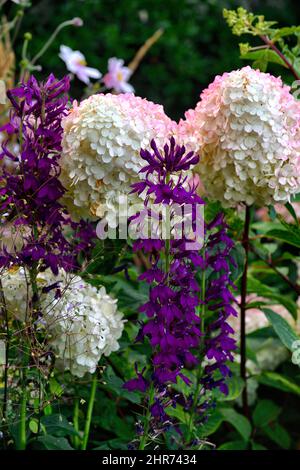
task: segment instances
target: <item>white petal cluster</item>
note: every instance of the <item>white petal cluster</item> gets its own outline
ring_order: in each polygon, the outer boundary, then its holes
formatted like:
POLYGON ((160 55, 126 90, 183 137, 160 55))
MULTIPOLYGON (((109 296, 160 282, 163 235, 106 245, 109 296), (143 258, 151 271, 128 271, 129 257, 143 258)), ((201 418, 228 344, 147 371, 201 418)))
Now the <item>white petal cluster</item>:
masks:
MULTIPOLYGON (((121 313, 117 312, 117 300, 111 299, 103 286, 98 290, 77 276, 70 278, 62 269, 56 278, 49 270, 44 273, 40 274, 38 278, 39 287, 45 287, 54 283, 58 282, 62 295, 57 299, 55 295, 56 289, 51 290, 48 294, 42 294, 40 298, 43 315, 41 322, 44 326, 51 346, 55 352, 59 363, 63 364, 64 368, 70 370, 72 374, 81 377, 87 372, 93 373, 102 355, 107 356, 119 349, 118 341, 122 334, 124 326, 124 320, 121 313)), ((20 320, 25 320, 27 300, 27 285, 24 270, 20 269, 5 274, 2 278, 2 282, 7 306, 9 311, 20 320)))
POLYGON ((293 364, 298 365, 300 366, 300 340, 297 340, 293 342, 292 347, 292 352, 293 350, 292 356, 292 360, 293 364))
MULTIPOLYGON (((172 132, 175 125, 165 114, 162 106, 153 103, 129 93, 120 95, 104 94, 94 95, 82 102, 79 106, 75 105, 63 122, 64 133, 63 144, 63 155, 61 161, 62 171, 61 176, 62 182, 68 190, 66 202, 71 214, 86 217, 106 217, 110 226, 115 227, 115 215, 118 211, 119 197, 130 193, 130 185, 141 178, 139 171, 146 164, 139 155, 140 149, 149 146, 149 142, 154 137, 158 145, 163 144, 172 132)), ((133 196, 132 202, 138 201, 137 196, 133 196)))
POLYGON ((220 201, 226 207, 242 202, 249 204, 266 205, 276 202, 287 202, 291 195, 300 190, 300 103, 290 94, 290 88, 284 85, 280 79, 253 69, 249 66, 217 77, 201 95, 201 99, 195 109, 186 112, 186 119, 179 122, 179 132, 183 141, 201 155, 198 170, 203 183, 211 197, 220 201))

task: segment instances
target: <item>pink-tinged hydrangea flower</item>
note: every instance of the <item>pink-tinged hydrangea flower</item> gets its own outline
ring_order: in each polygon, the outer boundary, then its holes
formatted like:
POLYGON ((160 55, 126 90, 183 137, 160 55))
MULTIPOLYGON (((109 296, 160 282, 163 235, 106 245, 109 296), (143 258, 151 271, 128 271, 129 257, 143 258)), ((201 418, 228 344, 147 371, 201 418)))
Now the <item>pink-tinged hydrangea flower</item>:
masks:
POLYGON ((300 186, 300 104, 290 93, 290 88, 282 83, 281 79, 248 67, 218 76, 201 95, 201 99, 194 110, 189 110, 186 114, 186 120, 179 123, 179 132, 183 141, 201 155, 198 171, 209 194, 222 202, 224 206, 233 206, 240 202, 251 204, 265 205, 276 202, 287 202, 292 194, 299 192, 300 186))
POLYGON ((114 58, 110 58, 108 61, 108 73, 103 77, 103 81, 106 87, 110 89, 114 89, 118 93, 134 93, 134 88, 127 82, 130 78, 132 72, 128 67, 124 66, 124 62, 122 59, 114 58))
POLYGON ((89 84, 91 78, 100 79, 102 75, 99 70, 94 68, 88 67, 84 56, 80 51, 74 51, 69 47, 61 44, 60 48, 60 52, 59 56, 65 63, 68 70, 72 73, 77 76, 77 78, 86 84, 89 84))
MULTIPOLYGON (((110 94, 99 94, 92 96, 73 108, 63 122, 64 131, 63 146, 63 156, 61 162, 62 172, 61 177, 63 184, 69 191, 67 205, 72 215, 80 214, 84 217, 106 217, 110 226, 114 226, 115 218, 118 208, 119 198, 129 193, 131 184, 143 178, 139 172, 143 166, 143 161, 139 154, 140 148, 147 147, 154 136, 158 145, 162 144, 173 131, 176 125, 164 112, 163 107, 131 94, 114 95, 110 94)), ((132 194, 132 202, 140 199, 132 194)))

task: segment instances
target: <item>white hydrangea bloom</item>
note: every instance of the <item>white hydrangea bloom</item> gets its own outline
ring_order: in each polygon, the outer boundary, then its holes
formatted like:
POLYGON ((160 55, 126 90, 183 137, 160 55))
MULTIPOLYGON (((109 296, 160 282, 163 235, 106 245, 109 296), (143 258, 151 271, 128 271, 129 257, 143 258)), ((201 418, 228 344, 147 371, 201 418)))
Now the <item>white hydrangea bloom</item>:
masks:
POLYGON ((25 320, 28 302, 32 296, 32 293, 30 287, 27 290, 27 285, 26 281, 25 272, 23 268, 13 268, 1 274, 1 279, 6 305, 9 315, 18 319, 19 320, 25 320))
MULTIPOLYGON (((105 215, 110 227, 116 227, 115 215, 118 211, 119 197, 129 193, 131 184, 141 178, 139 171, 145 163, 140 156, 140 149, 149 146, 150 140, 154 137, 158 145, 163 144, 174 129, 175 123, 165 115, 163 107, 131 94, 114 95, 110 94, 97 94, 83 101, 79 106, 75 105, 63 122, 64 131, 61 181, 68 190, 65 201, 72 216, 103 218, 105 215)), ((135 195, 130 197, 133 203, 141 200, 135 195)))
MULTIPOLYGON (((40 287, 45 287, 58 282, 62 294, 60 298, 55 297, 56 289, 52 289, 49 293, 40 295, 41 309, 43 313, 43 317, 40 321, 45 328, 51 346, 55 352, 59 363, 66 369, 70 370, 72 374, 81 377, 87 372, 93 373, 102 355, 107 356, 119 349, 118 341, 123 333, 124 321, 122 314, 117 311, 117 300, 111 299, 103 286, 98 290, 77 276, 70 277, 62 269, 56 278, 49 269, 38 276, 38 283, 40 287)), ((19 320, 25 320, 27 300, 27 287, 24 269, 18 269, 7 273, 1 277, 8 310, 19 320)))
POLYGON ((201 100, 194 109, 186 112, 186 119, 180 122, 178 131, 183 141, 202 156, 198 165, 199 174, 210 196, 222 202, 225 207, 234 206, 238 203, 243 202, 248 204, 267 205, 272 203, 289 201, 290 195, 298 192, 300 188, 300 103, 291 95, 289 87, 284 85, 280 79, 253 69, 249 66, 217 77, 201 95, 201 100))

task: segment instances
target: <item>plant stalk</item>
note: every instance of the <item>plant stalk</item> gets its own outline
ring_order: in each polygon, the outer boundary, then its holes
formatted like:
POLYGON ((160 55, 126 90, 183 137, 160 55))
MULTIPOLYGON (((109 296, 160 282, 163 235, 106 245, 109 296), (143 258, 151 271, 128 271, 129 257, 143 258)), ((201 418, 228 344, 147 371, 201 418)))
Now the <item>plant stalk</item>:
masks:
MULTIPOLYGON (((73 422, 74 428, 77 433, 79 433, 79 399, 77 398, 75 398, 74 407, 73 418, 73 422)), ((80 441, 79 436, 75 435, 74 434, 73 440, 73 444, 76 450, 77 449, 78 449, 80 445, 80 441)))
POLYGON ((145 425, 143 434, 141 438, 139 446, 139 450, 144 450, 147 443, 147 441, 149 430, 151 417, 151 413, 150 408, 153 402, 154 396, 154 387, 152 382, 150 388, 149 393, 149 397, 148 406, 145 418, 145 425))
MULTIPOLYGON (((19 434, 19 440, 17 448, 17 450, 25 450, 26 448, 27 439, 26 432, 26 408, 27 402, 26 383, 22 390, 22 395, 20 409, 20 413, 19 434)), ((25 382, 26 379, 25 372, 23 374, 23 381, 25 382)))
POLYGON ((81 450, 86 450, 89 438, 91 423, 94 404, 95 400, 97 385, 97 378, 98 380, 97 372, 95 372, 92 382, 91 387, 90 395, 88 405, 87 413, 85 423, 84 432, 81 446, 81 450))

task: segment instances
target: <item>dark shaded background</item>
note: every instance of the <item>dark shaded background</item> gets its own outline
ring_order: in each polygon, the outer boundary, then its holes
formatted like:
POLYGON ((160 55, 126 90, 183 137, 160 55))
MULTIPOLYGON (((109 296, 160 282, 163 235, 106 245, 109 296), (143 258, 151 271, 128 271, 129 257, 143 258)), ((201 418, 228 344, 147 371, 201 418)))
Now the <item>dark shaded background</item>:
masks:
MULTIPOLYGON (((27 12, 22 25, 20 37, 28 30, 34 35, 30 50, 33 53, 37 51, 60 22, 78 16, 84 20, 83 28, 68 28, 62 31, 40 62, 43 67, 42 76, 52 72, 61 77, 66 71, 64 64, 58 57, 59 45, 63 44, 82 51, 85 55, 89 65, 98 68, 104 74, 107 68, 108 57, 116 56, 124 59, 127 64, 131 60, 139 46, 158 28, 163 27, 165 32, 161 39, 150 51, 131 81, 137 94, 163 104, 168 114, 175 119, 181 117, 186 109, 194 106, 202 89, 210 83, 215 75, 246 65, 239 58, 238 42, 247 42, 248 37, 233 37, 222 16, 222 9, 243 6, 257 13, 262 13, 270 20, 277 20, 282 26, 300 23, 300 2, 289 0, 246 1, 224 0, 55 0, 32 1, 33 5, 27 12)), ((75 98, 82 94, 82 84, 75 79, 72 85, 72 93, 75 98)), ((273 72, 282 73, 282 69, 272 69, 273 72)), ((21 41, 18 46, 20 51, 21 41)))

